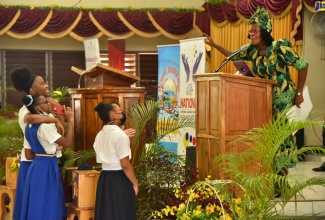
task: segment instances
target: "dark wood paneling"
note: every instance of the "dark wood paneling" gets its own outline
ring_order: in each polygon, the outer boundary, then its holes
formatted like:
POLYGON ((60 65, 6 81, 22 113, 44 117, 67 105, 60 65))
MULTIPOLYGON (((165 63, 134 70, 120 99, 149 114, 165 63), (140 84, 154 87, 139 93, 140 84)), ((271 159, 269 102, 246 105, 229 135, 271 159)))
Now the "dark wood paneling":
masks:
MULTIPOLYGON (((52 52, 53 66, 53 87, 54 89, 58 87, 65 86, 69 87, 70 88, 77 88, 78 86, 79 75, 74 72, 71 70, 71 66, 74 66, 82 68, 85 66, 85 56, 83 51, 55 51, 57 52, 52 52)), ((84 81, 82 79, 81 81, 81 87, 85 86, 84 85, 84 81)))
MULTIPOLYGON (((9 87, 13 87, 13 85, 10 78, 10 74, 13 69, 17 67, 19 67, 23 65, 31 69, 31 70, 33 74, 42 76, 47 83, 48 78, 47 80, 45 77, 46 73, 45 72, 45 51, 20 51, 16 50, 12 51, 8 50, 10 51, 6 51, 6 82, 7 88, 9 87)), ((22 106, 22 97, 27 94, 24 92, 13 91, 7 93, 7 103, 19 108, 22 106)))
POLYGON ((152 100, 157 100, 158 76, 158 54, 139 54, 139 74, 141 78, 139 87, 145 87, 145 99, 147 100, 151 99, 152 100))
MULTIPOLYGON (((71 71, 71 66, 74 66, 82 68, 85 66, 85 60, 84 51, 52 51, 52 68, 49 72, 49 76, 46 77, 46 55, 47 51, 31 51, 10 50, 6 51, 6 59, 5 63, 6 67, 6 83, 7 87, 13 86, 10 77, 10 73, 13 68, 23 65, 28 66, 34 74, 42 76, 48 84, 51 79, 53 89, 64 86, 71 88, 78 88, 79 75, 71 71)), ((157 100, 158 61, 158 54, 151 53, 147 54, 139 54, 139 74, 141 78, 138 86, 145 87, 145 99, 157 100)), ((21 99, 26 93, 15 91, 7 93, 7 103, 13 105, 19 109, 22 105, 21 99)), ((84 78, 81 78, 80 88, 84 88, 84 78)), ((68 97, 63 104, 70 105, 70 100, 68 97)))
MULTIPOLYGON (((144 102, 144 89, 128 87, 114 87, 116 88, 92 89, 71 89, 70 94, 72 102, 72 107, 75 113, 75 141, 74 150, 84 150, 93 149, 93 144, 96 136, 98 132, 102 129, 103 123, 99 118, 97 114, 94 110, 95 106, 100 102, 115 102, 119 104, 124 112, 128 113, 130 108, 135 106, 136 104, 144 102)), ((131 149, 134 153, 135 145, 135 140, 131 140, 131 149)), ((129 128, 127 122, 125 128, 129 128)))
MULTIPOLYGON (((85 64, 85 58, 84 51, 54 51, 56 52, 52 52, 53 76, 52 75, 53 83, 53 89, 55 89, 59 87, 66 86, 69 88, 78 88, 79 75, 72 71, 71 70, 71 66, 75 66, 80 68, 84 68, 85 64)), ((68 98, 64 100, 63 104, 70 106, 70 99, 68 98)), ((84 86, 84 77, 82 77, 80 83, 81 88, 85 87, 84 86)))

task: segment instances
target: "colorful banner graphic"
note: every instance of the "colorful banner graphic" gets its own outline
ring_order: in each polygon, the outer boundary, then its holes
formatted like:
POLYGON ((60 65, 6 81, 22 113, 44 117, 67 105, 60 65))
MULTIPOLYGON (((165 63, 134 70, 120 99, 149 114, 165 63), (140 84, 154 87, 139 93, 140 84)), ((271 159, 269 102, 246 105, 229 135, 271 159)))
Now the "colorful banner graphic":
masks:
MULTIPOLYGON (((179 73, 180 59, 179 61, 180 52, 179 45, 167 45, 165 46, 158 46, 158 100, 162 100, 165 102, 161 107, 157 121, 157 125, 162 125, 169 118, 168 123, 177 123, 177 118, 179 106, 179 87, 180 85, 179 80, 180 78, 179 73)), ((177 131, 171 134, 170 134, 161 141, 160 144, 170 151, 175 153, 184 155, 186 153, 179 150, 177 146, 178 140, 178 133, 177 131)), ((159 134, 163 133, 162 126, 157 126, 157 131, 159 134)))
MULTIPOLYGON (((191 117, 195 120, 196 108, 196 101, 195 96, 196 92, 195 83, 195 79, 193 78, 193 74, 200 73, 205 73, 205 50, 204 37, 200 38, 196 38, 184 40, 180 40, 180 58, 181 62, 180 69, 180 90, 179 94, 180 98, 179 111, 179 116, 182 117, 182 116, 191 117)), ((181 132, 179 140, 178 147, 185 148, 189 146, 196 146, 196 132, 195 128, 186 128, 184 132, 181 132)))

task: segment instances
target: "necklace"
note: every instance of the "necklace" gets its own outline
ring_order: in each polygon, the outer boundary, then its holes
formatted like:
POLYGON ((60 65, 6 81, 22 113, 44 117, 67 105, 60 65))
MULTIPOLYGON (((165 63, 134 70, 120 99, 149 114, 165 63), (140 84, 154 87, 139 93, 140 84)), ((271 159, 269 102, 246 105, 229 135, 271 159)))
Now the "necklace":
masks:
POLYGON ((109 125, 114 122, 112 121, 109 122, 105 124, 108 125, 109 125))

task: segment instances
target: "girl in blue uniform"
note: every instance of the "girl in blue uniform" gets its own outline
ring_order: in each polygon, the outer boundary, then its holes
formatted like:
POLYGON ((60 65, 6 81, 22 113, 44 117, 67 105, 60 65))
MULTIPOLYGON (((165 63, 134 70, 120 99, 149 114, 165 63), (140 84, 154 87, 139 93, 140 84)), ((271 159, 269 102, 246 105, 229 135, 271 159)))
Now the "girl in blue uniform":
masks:
MULTIPOLYGON (((71 145, 73 137, 73 113, 72 109, 68 107, 64 107, 65 115, 65 119, 67 123, 67 129, 65 137, 63 137, 58 133, 54 123, 42 123, 26 126, 25 134, 26 138, 30 145, 32 150, 35 154, 35 157, 29 168, 26 179, 23 195, 21 216, 21 220, 39 219, 54 220, 62 220, 66 215, 66 211, 64 195, 60 175, 56 154, 57 146, 69 147, 71 145)), ((45 97, 37 94, 23 97, 23 101, 28 110, 33 114, 38 114, 48 116, 51 112, 51 107, 45 97)))
MULTIPOLYGON (((43 78, 40 76, 32 74, 31 70, 26 67, 19 67, 14 69, 11 73, 10 77, 12 82, 15 89, 19 91, 23 91, 30 95, 35 94, 39 94, 45 97, 49 98, 50 94, 48 87, 43 78)), ((24 145, 20 157, 20 165, 16 189, 16 195, 14 203, 13 220, 19 220, 21 216, 22 198, 27 172, 34 156, 34 155, 28 142, 24 137, 24 145)), ((56 123, 57 127, 61 127, 62 133, 63 131, 62 120, 57 119, 63 116, 60 116, 57 118, 51 117, 46 117, 39 115, 34 114, 30 114, 28 110, 25 105, 19 110, 18 121, 19 119, 19 124, 24 134, 27 123, 35 123, 35 124, 43 122, 46 123, 56 123)), ((50 101, 53 103, 53 100, 50 101)))

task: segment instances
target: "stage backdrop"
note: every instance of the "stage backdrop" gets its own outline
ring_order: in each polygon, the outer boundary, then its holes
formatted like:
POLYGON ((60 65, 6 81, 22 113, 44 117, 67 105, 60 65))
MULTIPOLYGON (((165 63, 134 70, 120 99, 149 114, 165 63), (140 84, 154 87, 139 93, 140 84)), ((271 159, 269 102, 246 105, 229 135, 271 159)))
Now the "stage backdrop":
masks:
MULTIPOLYGON (((179 109, 179 91, 180 79, 179 75, 180 59, 180 49, 179 45, 165 45, 161 46, 158 46, 158 100, 164 100, 164 103, 161 107, 158 118, 158 123, 162 123, 166 119, 171 119, 177 122, 178 118, 174 117, 178 115, 179 109)), ((176 154, 185 155, 185 150, 178 147, 178 132, 174 132, 159 143, 167 149, 176 154)), ((158 134, 162 131, 157 130, 158 134)))

